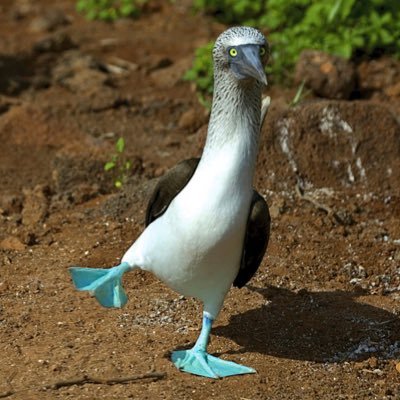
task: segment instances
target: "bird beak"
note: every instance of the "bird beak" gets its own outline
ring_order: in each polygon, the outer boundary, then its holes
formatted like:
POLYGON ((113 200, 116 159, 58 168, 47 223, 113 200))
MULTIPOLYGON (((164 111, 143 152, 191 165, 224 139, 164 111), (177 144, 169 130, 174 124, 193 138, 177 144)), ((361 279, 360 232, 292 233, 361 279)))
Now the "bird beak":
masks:
POLYGON ((240 45, 241 51, 241 57, 231 62, 231 68, 233 72, 238 79, 254 78, 255 79, 266 86, 267 84, 267 80, 262 62, 260 57, 259 50, 259 46, 255 45, 240 45))

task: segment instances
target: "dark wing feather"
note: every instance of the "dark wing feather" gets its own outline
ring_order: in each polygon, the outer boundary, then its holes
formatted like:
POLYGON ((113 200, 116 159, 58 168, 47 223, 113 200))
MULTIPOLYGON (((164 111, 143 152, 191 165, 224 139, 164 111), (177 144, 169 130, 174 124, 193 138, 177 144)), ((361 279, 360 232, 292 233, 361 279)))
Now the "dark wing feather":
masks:
POLYGON ((270 234, 270 216, 268 206, 263 197, 258 192, 254 190, 247 224, 244 244, 241 263, 239 271, 233 283, 234 286, 241 288, 251 279, 256 272, 263 258, 267 248, 270 234))
POLYGON ((190 180, 194 173, 200 160, 199 158, 190 158, 192 159, 185 160, 179 163, 164 175, 160 179, 157 184, 147 206, 145 224, 147 226, 152 222, 159 217, 166 211, 173 199, 177 196, 190 180))

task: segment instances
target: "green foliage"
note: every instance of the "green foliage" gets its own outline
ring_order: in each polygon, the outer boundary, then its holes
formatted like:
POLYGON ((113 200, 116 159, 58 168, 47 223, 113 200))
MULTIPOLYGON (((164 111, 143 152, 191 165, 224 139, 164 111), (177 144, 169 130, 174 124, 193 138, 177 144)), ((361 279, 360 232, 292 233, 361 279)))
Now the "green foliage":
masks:
POLYGON ((85 14, 86 18, 90 20, 98 19, 106 21, 113 21, 119 18, 137 16, 140 12, 142 7, 148 0, 77 0, 76 7, 77 11, 85 14))
POLYGON ((197 88, 202 92, 211 94, 212 92, 213 79, 212 70, 212 49, 215 42, 210 42, 205 45, 196 49, 195 54, 195 58, 193 62, 192 68, 187 71, 184 76, 184 80, 192 81, 196 82, 197 88))
POLYGON ((210 97, 213 91, 213 77, 212 54, 212 49, 214 45, 214 42, 210 42, 205 45, 196 49, 192 68, 187 71, 182 79, 195 82, 199 100, 204 107, 208 109, 211 107, 210 97))
POLYGON ((116 188, 121 188, 126 181, 129 173, 132 166, 131 162, 127 160, 124 154, 125 148, 125 141, 121 136, 117 141, 115 145, 115 150, 117 152, 113 154, 110 161, 106 162, 104 166, 104 169, 106 172, 111 171, 114 173, 114 184, 116 188))
POLYGON ((312 1, 300 0, 268 0, 267 14, 260 18, 260 25, 269 28, 271 32, 269 39, 272 44, 272 69, 274 74, 281 78, 286 78, 293 68, 301 51, 305 49, 316 49, 346 58, 350 58, 358 55, 373 55, 377 53, 386 53, 400 56, 400 49, 397 45, 400 41, 400 7, 398 7, 398 0, 365 0, 361 1, 351 0, 316 0, 312 1), (295 8, 298 12, 292 12, 291 6, 295 8))
POLYGON ((208 14, 213 15, 222 22, 230 24, 252 25, 257 23, 259 17, 265 10, 266 1, 242 0, 194 0, 193 4, 196 11, 204 11, 208 14))
MULTIPOLYGON (((255 26, 268 32, 267 37, 271 46, 271 60, 267 72, 271 74, 273 80, 290 82, 292 70, 302 50, 307 49, 316 49, 347 58, 366 55, 370 56, 383 53, 400 56, 400 13, 399 0, 261 0, 257 2, 250 0, 195 0, 194 5, 197 10, 202 10, 213 15, 224 23, 255 26)), ((186 75, 186 79, 193 80, 203 95, 212 91, 211 43, 196 52, 196 58, 192 68, 186 75)))

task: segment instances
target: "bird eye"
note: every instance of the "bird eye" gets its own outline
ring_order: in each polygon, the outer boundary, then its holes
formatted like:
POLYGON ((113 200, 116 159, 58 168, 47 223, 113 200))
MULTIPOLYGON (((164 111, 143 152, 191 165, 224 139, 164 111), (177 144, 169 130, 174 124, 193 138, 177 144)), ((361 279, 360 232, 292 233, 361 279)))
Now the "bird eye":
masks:
POLYGON ((235 48, 231 48, 229 51, 229 55, 232 57, 236 57, 237 55, 238 54, 236 49, 235 48))
POLYGON ((265 47, 260 47, 259 53, 262 58, 266 53, 266 51, 265 47))

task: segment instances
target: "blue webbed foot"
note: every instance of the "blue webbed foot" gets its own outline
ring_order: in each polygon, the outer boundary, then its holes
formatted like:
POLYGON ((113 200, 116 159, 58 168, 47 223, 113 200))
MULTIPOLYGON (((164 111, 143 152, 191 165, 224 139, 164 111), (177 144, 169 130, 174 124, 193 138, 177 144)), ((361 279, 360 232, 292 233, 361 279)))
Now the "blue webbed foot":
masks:
POLYGON ((72 267, 69 269, 76 289, 82 291, 89 291, 94 294, 94 295, 101 305, 105 307, 115 307, 119 308, 126 304, 128 298, 122 286, 122 274, 130 269, 129 263, 123 263, 110 269, 84 268, 76 267, 72 267))
POLYGON ((193 348, 194 349, 186 350, 174 351, 171 358, 176 367, 181 370, 192 374, 216 379, 229 376, 254 373, 257 372, 253 369, 230 361, 223 360, 210 355, 205 350, 193 348))

